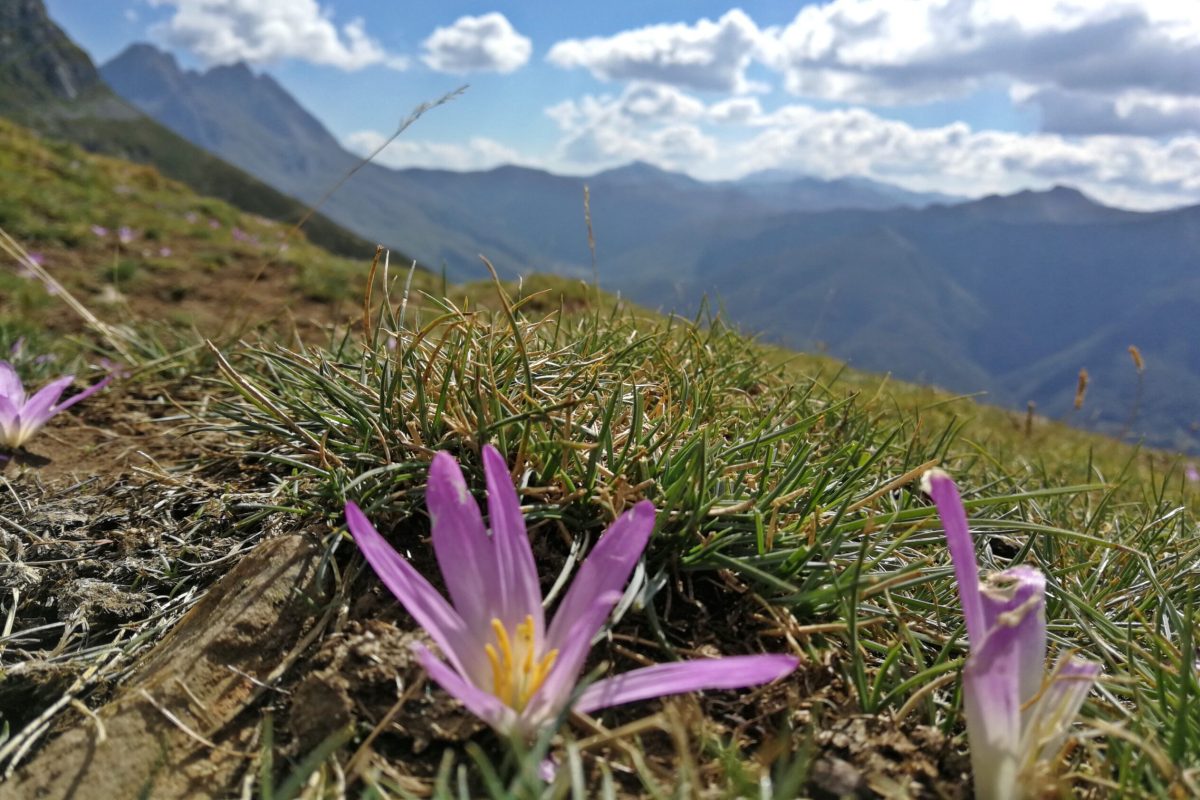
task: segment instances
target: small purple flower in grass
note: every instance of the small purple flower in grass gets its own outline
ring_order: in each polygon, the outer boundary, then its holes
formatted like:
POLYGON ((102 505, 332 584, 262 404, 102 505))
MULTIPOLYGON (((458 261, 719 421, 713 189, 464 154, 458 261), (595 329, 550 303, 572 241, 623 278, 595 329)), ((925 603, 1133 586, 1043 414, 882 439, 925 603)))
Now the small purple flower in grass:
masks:
MULTIPOLYGON (((431 463, 426 499, 432 522, 432 544, 451 602, 447 602, 403 557, 387 544, 354 502, 346 505, 347 526, 374 571, 439 646, 445 662, 419 644, 413 650, 430 676, 469 710, 503 735, 529 736, 555 719, 571 700, 594 636, 601 630, 649 540, 655 517, 654 505, 644 500, 616 520, 596 543, 547 626, 539 582, 518 499, 503 458, 497 450, 487 445, 483 450, 491 531, 487 530, 455 459, 441 451, 431 463)), ((596 682, 579 693, 573 708, 584 713, 638 700, 698 690, 739 688, 773 681, 795 670, 797 659, 788 655, 754 655, 653 665, 596 682)))
POLYGON ((0 448, 16 449, 22 446, 56 414, 99 391, 111 381, 112 375, 105 378, 83 391, 72 396, 62 403, 57 402, 65 390, 74 381, 74 376, 68 375, 52 381, 31 396, 27 397, 22 382, 13 367, 7 361, 0 361, 0 448))
POLYGON ((136 236, 136 232, 131 228, 127 226, 121 226, 118 231, 118 239, 123 244, 128 244, 132 242, 136 236))
POLYGON ((924 474, 921 487, 934 501, 943 524, 954 569, 970 647, 963 670, 963 698, 977 799, 984 800, 1014 800, 1025 795, 1040 765, 1057 754, 1074 719, 1101 670, 1101 665, 1069 654, 1061 657, 1048 677, 1044 674, 1047 643, 1045 612, 1045 576, 1037 569, 1024 565, 1008 568, 981 581, 963 504, 952 478, 936 468, 924 474))
POLYGON ((107 228, 101 225, 93 224, 90 229, 92 234, 100 238, 103 238, 107 236, 109 232, 107 228))

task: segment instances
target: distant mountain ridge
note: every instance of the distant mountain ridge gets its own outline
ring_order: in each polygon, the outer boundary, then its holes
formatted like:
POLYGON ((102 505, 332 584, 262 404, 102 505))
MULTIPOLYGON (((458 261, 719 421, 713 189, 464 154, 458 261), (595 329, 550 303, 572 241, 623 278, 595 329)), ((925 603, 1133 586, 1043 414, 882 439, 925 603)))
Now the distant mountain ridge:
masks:
POLYGON ((719 297, 728 315, 786 346, 827 349, 857 366, 966 392, 987 391, 995 402, 1018 407, 1033 400, 1041 412, 1111 433, 1138 432, 1157 445, 1197 451, 1200 422, 1200 344, 1195 335, 1195 319, 1200 316, 1200 206, 1155 213, 1138 213, 1105 208, 1074 190, 1059 188, 949 206, 895 210, 780 215, 752 226, 732 225, 708 230, 702 241, 684 236, 668 237, 643 250, 627 254, 610 280, 631 295, 688 311, 705 293, 719 297), (1083 411, 1073 412, 1075 382, 1079 368, 1087 367, 1092 382, 1083 411), (1138 376, 1127 350, 1138 345, 1147 365, 1139 398, 1138 376), (653 267, 673 253, 671 274, 656 274, 653 267))
MULTIPOLYGON (((543 270, 586 275, 591 261, 583 231, 582 186, 589 184, 593 219, 604 230, 603 247, 613 257, 663 231, 707 225, 710 220, 832 208, 887 208, 927 204, 937 199, 878 184, 799 179, 763 186, 736 182, 706 183, 639 162, 584 178, 513 166, 474 172, 414 169, 394 170, 369 163, 323 207, 329 215, 362 235, 384 240, 384 235, 398 236, 415 255, 459 278, 479 274, 478 254, 485 254, 507 275, 543 270)), ((242 64, 202 72, 181 69, 173 57, 147 44, 131 46, 100 68, 103 76, 118 93, 179 134, 292 195, 312 202, 358 162, 319 122, 268 75, 257 74, 242 64)))
MULTIPOLYGON (((1109 208, 1066 186, 956 203, 858 179, 826 181, 777 171, 711 184, 637 162, 582 179, 512 165, 475 173, 365 166, 326 208, 330 215, 368 236, 387 230, 408 242, 416 255, 458 277, 478 275, 477 254, 486 254, 506 274, 542 271, 591 276, 582 209, 582 184, 589 185, 602 284, 644 303, 692 312, 703 295, 717 298, 730 318, 783 344, 825 348, 857 365, 968 392, 987 391, 994 400, 1020 408, 1034 400, 1041 412, 1117 434, 1144 434, 1153 444, 1200 450, 1200 349, 1189 324, 1200 314, 1200 208, 1145 214, 1109 208), (1071 411, 1078 368, 1087 367, 1093 379, 1083 411, 1071 411), (1127 346, 1139 346, 1147 364, 1141 391, 1127 346)), ((121 93, 195 140, 287 192, 306 198, 324 189, 358 159, 340 148, 324 128, 269 77, 238 66, 207 74, 186 73, 146 48, 136 48, 103 67, 121 93), (273 126, 254 112, 256 104, 272 108, 273 126)))
MULTIPOLYGON (((73 142, 91 151, 153 165, 167 176, 183 182, 200 193, 224 199, 245 210, 282 221, 294 222, 304 214, 306 207, 253 177, 251 172, 236 169, 163 127, 111 91, 86 54, 49 18, 42 0, 0 0, 0 115, 45 135, 73 142)), ((309 239, 337 253, 369 258, 375 244, 339 227, 318 213, 304 228, 309 239)))

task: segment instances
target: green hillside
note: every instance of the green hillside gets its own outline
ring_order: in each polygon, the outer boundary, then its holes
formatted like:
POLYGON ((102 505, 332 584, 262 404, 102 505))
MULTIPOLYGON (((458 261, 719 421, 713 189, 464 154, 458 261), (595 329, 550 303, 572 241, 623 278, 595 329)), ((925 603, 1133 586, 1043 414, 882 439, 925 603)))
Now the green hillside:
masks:
POLYGON ((984 570, 1029 563, 1046 573, 1050 653, 1078 650, 1104 667, 1064 750, 1052 754, 1036 790, 1070 796, 1185 797, 1200 763, 1200 706, 1193 669, 1197 490, 1179 458, 1130 446, 752 341, 716 320, 666 318, 557 277, 446 288, 419 272, 407 292, 396 261, 361 316, 369 266, 284 237, 285 226, 195 194, 151 169, 51 142, 0 122, 0 227, 39 259, 105 327, 89 326, 11 258, 0 273, 0 347, 32 386, 72 365, 82 385, 121 361, 114 384, 56 417, 26 448, 0 454, 0 521, 8 589, 0 645, 0 796, 283 797, 631 797, 962 796, 970 781, 959 676, 965 654, 963 622, 941 524, 914 481, 931 464, 947 468, 962 486, 984 570), (645 701, 563 721, 531 744, 499 738, 424 677, 409 648, 424 636, 362 561, 344 528, 343 503, 354 500, 417 570, 439 583, 424 496, 432 454, 447 450, 464 464, 468 491, 483 500, 482 445, 497 447, 519 488, 544 593, 570 575, 616 515, 645 498, 658 520, 634 587, 585 665, 592 678, 682 658, 789 652, 801 667, 775 686, 645 701))
MULTIPOLYGON (((305 215, 307 207, 172 133, 111 92, 86 54, 49 19, 41 0, 0 0, 0 38, 5 43, 0 52, 0 115, 50 137, 75 142, 90 151, 154 166, 166 176, 184 183, 200 194, 224 199, 240 209, 287 223, 295 223, 305 215)), ((331 251, 351 257, 367 257, 376 246, 317 213, 305 225, 309 237, 331 251)))
MULTIPOLYGON (((247 213, 219 199, 203 197, 149 167, 87 153, 74 145, 46 140, 10 122, 0 118, 0 226, 82 301, 120 319, 130 316, 195 327, 207 335, 230 334, 278 317, 289 307, 301 326, 330 321, 335 303, 345 311, 356 303, 366 282, 371 252, 356 260, 333 255, 273 219, 247 213)), ((58 299, 49 295, 28 268, 10 259, 0 274, 0 327, 19 334, 45 336, 47 330, 78 331, 81 321, 58 299)), ((422 272, 418 286, 429 278, 422 272)))

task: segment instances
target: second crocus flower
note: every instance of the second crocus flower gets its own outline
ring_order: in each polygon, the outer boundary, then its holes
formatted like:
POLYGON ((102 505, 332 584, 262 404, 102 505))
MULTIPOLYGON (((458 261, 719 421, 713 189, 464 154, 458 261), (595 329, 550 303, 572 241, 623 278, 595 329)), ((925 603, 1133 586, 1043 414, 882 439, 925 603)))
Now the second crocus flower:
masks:
POLYGON ((963 697, 976 797, 980 800, 1015 800, 1024 796, 1037 767, 1057 754, 1089 690, 1100 673, 1100 665, 1072 655, 1063 656, 1048 676, 1044 673, 1047 644, 1045 612, 1045 576, 1037 569, 1024 565, 1012 567, 981 581, 963 503, 953 480, 941 470, 929 470, 922 479, 922 488, 934 501, 945 530, 968 636, 969 650, 963 670, 963 697))

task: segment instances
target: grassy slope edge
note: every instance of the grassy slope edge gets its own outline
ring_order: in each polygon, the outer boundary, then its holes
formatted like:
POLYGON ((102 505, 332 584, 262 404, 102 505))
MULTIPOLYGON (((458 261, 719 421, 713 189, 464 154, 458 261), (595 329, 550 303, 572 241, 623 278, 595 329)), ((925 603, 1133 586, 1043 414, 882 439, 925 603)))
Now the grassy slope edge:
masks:
MULTIPOLYGON (((104 83, 88 56, 50 20, 40 0, 0 0, 0 35, 5 43, 0 56, 0 114, 47 136, 76 143, 89 151, 154 166, 168 177, 185 184, 201 195, 220 198, 243 210, 289 224, 301 220, 307 207, 172 133, 114 94, 104 83)), ((375 245, 317 213, 305 225, 308 238, 333 252, 345 256, 368 257, 375 245)))

